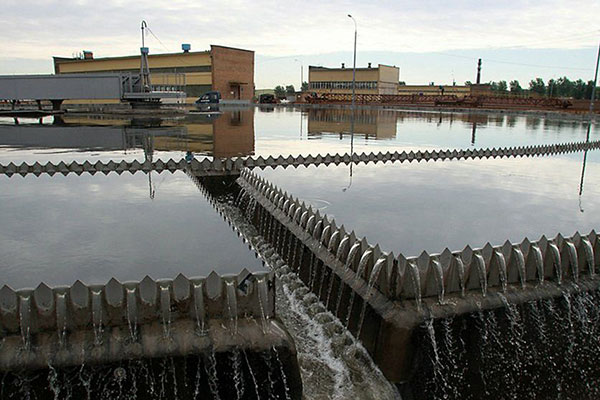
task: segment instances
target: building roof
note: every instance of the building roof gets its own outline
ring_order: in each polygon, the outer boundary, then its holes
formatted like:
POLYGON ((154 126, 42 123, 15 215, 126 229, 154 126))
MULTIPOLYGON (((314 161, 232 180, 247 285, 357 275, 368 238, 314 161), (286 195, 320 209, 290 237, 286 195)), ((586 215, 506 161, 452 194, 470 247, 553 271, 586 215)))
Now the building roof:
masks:
MULTIPOLYGON (((140 54, 136 55, 121 56, 107 57, 103 57, 87 59, 81 59, 77 58, 65 57, 53 56, 53 60, 61 62, 89 62, 105 60, 114 60, 119 59, 119 60, 140 58, 140 54)), ((197 54, 203 54, 210 53, 210 50, 206 50, 204 51, 189 52, 165 53, 153 54, 149 54, 149 57, 160 57, 177 56, 181 56, 197 54)))
MULTIPOLYGON (((344 68, 338 67, 333 67, 315 66, 309 65, 309 70, 313 70, 334 71, 344 71, 351 70, 353 69, 352 65, 344 68)), ((359 71, 363 70, 366 71, 378 69, 380 67, 400 68, 399 67, 382 64, 378 64, 377 66, 369 67, 357 67, 356 70, 359 71)))

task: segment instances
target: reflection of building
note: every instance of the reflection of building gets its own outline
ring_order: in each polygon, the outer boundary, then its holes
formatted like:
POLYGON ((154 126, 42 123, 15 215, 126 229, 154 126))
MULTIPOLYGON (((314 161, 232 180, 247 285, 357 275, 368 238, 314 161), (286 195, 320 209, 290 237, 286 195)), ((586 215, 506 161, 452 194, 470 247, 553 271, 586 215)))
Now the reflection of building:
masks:
MULTIPOLYGON (((194 101, 205 92, 213 90, 220 92, 224 100, 251 100, 253 96, 254 80, 254 51, 212 45, 210 50, 198 52, 188 52, 148 55, 152 84, 159 90, 165 90, 185 84, 185 90, 190 101, 194 101), (182 83, 181 74, 183 73, 184 81, 182 83)), ((84 73, 113 72, 139 74, 140 70, 140 55, 117 57, 93 58, 92 53, 87 53, 87 59, 54 57, 55 74, 74 73, 84 73)))
POLYGON ((138 119, 98 118, 94 116, 71 116, 55 117, 54 125, 24 125, 5 130, 0 130, 0 147, 38 149, 72 149, 82 151, 127 151, 133 149, 143 149, 146 155, 150 156, 156 151, 176 151, 225 157, 244 156, 254 154, 254 140, 253 109, 211 115, 201 114, 188 116, 184 119, 162 119, 158 118, 138 119))
MULTIPOLYGON (((380 64, 376 68, 372 68, 370 62, 368 68, 356 68, 356 94, 396 94, 398 85, 399 75, 399 68, 380 64)), ((345 68, 343 63, 341 68, 330 68, 313 66, 309 66, 309 85, 310 91, 318 93, 331 93, 348 94, 352 93, 353 72, 353 68, 345 68)))
POLYGON ((245 109, 243 110, 229 111, 208 120, 201 115, 187 117, 185 122, 186 132, 185 136, 155 138, 154 145, 155 149, 161 151, 187 151, 200 154, 210 154, 219 158, 224 158, 250 155, 254 153, 254 136, 253 109, 245 109))
MULTIPOLYGON (((354 133, 378 139, 383 139, 394 138, 396 134, 397 113, 383 110, 368 110, 360 109, 355 111, 354 120, 354 133)), ((342 134, 351 132, 352 116, 352 110, 348 109, 310 109, 308 112, 308 132, 309 136, 313 136, 325 134, 342 134)))

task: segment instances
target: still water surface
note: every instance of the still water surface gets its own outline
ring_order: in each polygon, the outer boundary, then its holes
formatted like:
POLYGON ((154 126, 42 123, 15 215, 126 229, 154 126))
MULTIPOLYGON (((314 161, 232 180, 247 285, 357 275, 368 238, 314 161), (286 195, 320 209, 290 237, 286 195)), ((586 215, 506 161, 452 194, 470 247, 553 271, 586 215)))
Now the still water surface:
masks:
MULTIPOLYGON (((473 114, 379 110, 357 110, 354 119, 354 135, 350 135, 352 116, 350 110, 274 108, 232 110, 219 114, 191 114, 169 118, 78 115, 32 119, 0 119, 0 163, 118 160, 144 160, 263 155, 316 154, 426 149, 513 146, 586 140, 586 126, 583 122, 497 114, 473 114)), ((42 279, 54 284, 68 284, 77 278, 103 282, 114 274, 121 279, 138 279, 147 273, 155 277, 172 277, 179 272, 200 276, 214 268, 222 272, 238 272, 244 267, 257 270, 262 265, 219 217, 184 173, 152 175, 155 198, 150 200, 150 184, 147 174, 124 175, 0 177, 0 214, 3 228, 0 232, 0 263, 5 281, 17 286, 34 285, 42 279)), ((414 255, 425 249, 430 251, 511 240, 588 230, 598 226, 598 152, 589 152, 583 195, 578 196, 583 153, 541 158, 472 160, 386 165, 327 166, 259 172, 277 184, 336 218, 338 222, 392 251, 414 255)), ((590 140, 599 140, 598 130, 591 130, 590 140)))
MULTIPOLYGON (((13 119, 0 118, 0 163, 62 161, 133 160, 180 159, 188 155, 198 157, 213 156, 221 158, 240 156, 299 155, 335 153, 394 151, 423 149, 485 148, 582 141, 586 140, 586 125, 579 121, 565 121, 528 116, 426 112, 405 112, 386 110, 357 110, 355 117, 354 135, 350 135, 352 114, 349 110, 323 109, 311 110, 259 108, 225 112, 221 114, 191 114, 169 119, 71 115, 40 120, 18 119, 18 126, 13 119)), ((597 140, 599 133, 593 133, 590 139, 597 140)))
POLYGON ((147 274, 154 278, 174 278, 179 272, 187 276, 207 276, 213 269, 220 273, 238 273, 244 268, 255 271, 264 269, 262 263, 223 220, 190 179, 182 172, 160 174, 152 173, 151 189, 148 175, 143 173, 118 175, 110 174, 54 176, 0 177, 0 258, 1 284, 7 284, 15 288, 34 287, 42 281, 50 285, 70 285, 77 279, 89 284, 106 282, 113 276, 121 281, 141 279, 147 274))
POLYGON ((267 169, 258 173, 282 188, 336 219, 336 223, 367 237, 370 242, 382 245, 386 250, 410 256, 418 255, 421 251, 440 252, 446 247, 457 251, 468 244, 478 247, 486 243, 501 244, 507 239, 518 243, 524 238, 537 239, 543 234, 554 236, 559 233, 570 236, 576 231, 588 233, 600 225, 600 152, 588 152, 582 195, 579 195, 581 180, 583 153, 549 157, 423 162, 419 163, 354 165, 351 171, 348 165, 292 168, 273 170, 267 169))

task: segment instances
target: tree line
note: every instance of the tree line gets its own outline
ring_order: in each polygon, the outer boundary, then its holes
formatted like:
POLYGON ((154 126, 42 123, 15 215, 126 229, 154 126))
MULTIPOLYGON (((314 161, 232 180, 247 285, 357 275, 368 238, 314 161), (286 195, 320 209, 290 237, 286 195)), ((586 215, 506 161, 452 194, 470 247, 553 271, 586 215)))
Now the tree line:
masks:
MULTIPOLYGON (((512 80, 507 83, 503 80, 496 82, 490 82, 491 90, 500 94, 508 94, 506 93, 516 94, 537 93, 538 95, 550 97, 567 97, 577 99, 591 99, 594 82, 590 80, 586 82, 581 79, 572 81, 568 77, 564 76, 556 79, 550 79, 547 83, 540 77, 531 80, 528 85, 528 89, 523 89, 518 80, 512 80)), ((600 90, 596 89, 596 99, 600 99, 600 90)))
MULTIPOLYGON (((285 87, 281 85, 277 85, 274 89, 274 95, 278 98, 284 98, 287 96, 291 96, 295 95, 296 90, 294 86, 292 85, 286 85, 285 87)), ((309 87, 308 82, 302 82, 302 85, 301 90, 303 91, 307 91, 309 87)))

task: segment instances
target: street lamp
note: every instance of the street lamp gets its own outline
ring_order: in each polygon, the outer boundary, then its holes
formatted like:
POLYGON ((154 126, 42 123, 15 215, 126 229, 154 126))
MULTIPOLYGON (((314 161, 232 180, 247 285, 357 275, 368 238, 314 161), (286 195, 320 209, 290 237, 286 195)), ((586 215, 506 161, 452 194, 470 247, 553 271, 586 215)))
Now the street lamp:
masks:
MULTIPOLYGON (((355 93, 356 73, 356 55, 357 33, 357 25, 356 21, 352 15, 348 13, 348 17, 353 20, 355 29, 354 34, 354 42, 353 65, 352 95, 351 125, 350 133, 351 135, 351 146, 350 153, 352 159, 353 157, 353 139, 354 135, 355 113, 356 91, 355 93)), ((350 164, 349 179, 349 185, 341 190, 345 192, 350 188, 352 184, 353 170, 353 162, 351 158, 350 164)))
POLYGON ((303 64, 300 60, 296 59, 293 61, 298 62, 301 64, 301 77, 299 91, 302 91, 303 79, 303 64))
POLYGON ((348 13, 348 17, 352 19, 354 23, 355 28, 354 35, 354 43, 353 64, 353 72, 352 93, 352 107, 354 110, 355 103, 355 99, 356 95, 355 91, 356 69, 356 55, 357 33, 357 25, 356 21, 352 15, 348 13))

